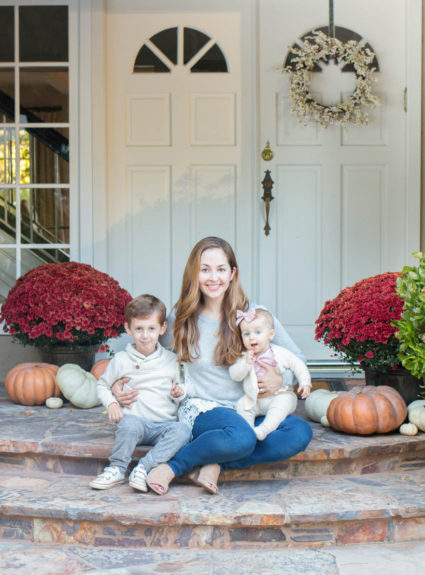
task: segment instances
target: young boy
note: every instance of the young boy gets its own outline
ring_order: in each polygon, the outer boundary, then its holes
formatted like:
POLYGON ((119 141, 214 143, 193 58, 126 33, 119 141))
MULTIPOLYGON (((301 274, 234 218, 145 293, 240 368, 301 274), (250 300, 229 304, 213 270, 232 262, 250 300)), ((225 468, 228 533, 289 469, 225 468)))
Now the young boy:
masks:
POLYGON ((299 384, 298 390, 304 400, 310 394, 311 386, 311 380, 309 372, 305 364, 290 351, 282 347, 270 344, 275 334, 273 317, 267 310, 260 308, 253 308, 245 312, 237 311, 236 324, 240 326, 241 337, 246 351, 240 359, 228 369, 231 377, 234 381, 243 381, 243 388, 245 395, 237 402, 237 411, 254 429, 257 439, 263 441, 287 416, 296 410, 297 398, 290 385, 283 386, 272 396, 262 398, 258 396, 259 389, 257 378, 263 376, 266 370, 260 362, 274 366, 280 374, 286 369, 290 369, 296 377, 299 384), (259 415, 266 415, 261 425, 255 426, 255 417, 259 415))
POLYGON ((167 326, 165 305, 157 298, 151 295, 144 294, 133 299, 126 308, 125 330, 135 341, 128 344, 125 351, 118 352, 109 363, 107 369, 97 382, 97 393, 102 403, 108 410, 110 423, 118 423, 113 451, 109 459, 110 463, 99 476, 90 482, 91 487, 97 489, 107 489, 125 481, 125 474, 136 446, 143 444, 154 446, 139 462, 129 476, 129 483, 133 488, 146 492, 147 488, 146 477, 150 470, 162 463, 166 462, 191 439, 191 430, 184 424, 177 421, 178 404, 183 400, 186 394, 179 377, 179 367, 174 353, 163 348, 158 342, 159 336, 164 334, 167 326), (138 390, 138 396, 130 408, 121 409, 110 389, 116 380, 126 377, 130 379, 125 385, 138 390))

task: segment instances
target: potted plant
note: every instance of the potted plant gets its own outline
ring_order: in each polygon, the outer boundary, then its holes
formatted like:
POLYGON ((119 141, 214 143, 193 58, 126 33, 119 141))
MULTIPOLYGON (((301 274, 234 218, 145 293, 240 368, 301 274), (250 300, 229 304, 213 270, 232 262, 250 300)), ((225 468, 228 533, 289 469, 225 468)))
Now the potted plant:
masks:
POLYGON ((396 290, 403 303, 401 318, 395 321, 396 335, 400 344, 400 351, 399 356, 402 364, 410 373, 421 381, 422 395, 425 388, 424 382, 425 372, 425 256, 421 251, 413 254, 419 261, 419 266, 404 266, 396 285, 396 290))
POLYGON ((344 289, 333 299, 326 302, 316 322, 315 339, 321 341, 335 351, 336 355, 353 366, 353 370, 364 369, 367 385, 389 385, 401 393, 407 404, 418 397, 418 382, 403 368, 399 357, 400 349, 400 342, 396 335, 397 328, 392 323, 400 319, 403 306, 403 301, 396 291, 396 283, 401 274, 397 272, 389 272, 364 279, 351 286, 344 289))
POLYGON ((40 265, 19 278, 14 286, 9 292, 1 308, 0 320, 4 321, 4 329, 22 343, 36 346, 40 348, 43 361, 60 365, 64 363, 78 363, 85 369, 90 369, 93 363, 95 347, 124 332, 125 308, 131 297, 127 291, 119 286, 118 282, 108 275, 95 269, 90 265, 74 262, 65 262, 40 265), (71 355, 82 351, 88 352, 88 356, 84 365, 71 355), (57 354, 52 359, 51 353, 57 354))

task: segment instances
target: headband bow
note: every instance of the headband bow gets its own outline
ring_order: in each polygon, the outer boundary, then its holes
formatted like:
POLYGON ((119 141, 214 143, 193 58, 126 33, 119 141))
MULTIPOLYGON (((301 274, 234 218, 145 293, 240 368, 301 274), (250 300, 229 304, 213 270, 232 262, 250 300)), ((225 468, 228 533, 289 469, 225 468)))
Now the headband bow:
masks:
POLYGON ((245 320, 248 322, 250 322, 254 320, 256 316, 255 308, 251 308, 246 312, 239 310, 236 311, 236 326, 238 326, 241 322, 245 320))

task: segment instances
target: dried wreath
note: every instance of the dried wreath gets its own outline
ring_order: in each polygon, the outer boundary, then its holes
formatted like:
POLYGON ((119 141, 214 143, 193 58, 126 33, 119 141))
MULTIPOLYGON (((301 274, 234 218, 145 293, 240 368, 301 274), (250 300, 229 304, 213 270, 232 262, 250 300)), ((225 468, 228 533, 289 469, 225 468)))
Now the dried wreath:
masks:
POLYGON ((334 37, 330 37, 318 30, 303 40, 303 48, 291 47, 291 61, 289 65, 280 67, 282 71, 290 74, 290 98, 293 102, 291 112, 297 115, 301 121, 308 119, 313 119, 323 126, 336 124, 344 126, 349 123, 360 125, 366 125, 370 119, 361 106, 369 106, 376 107, 379 103, 379 99, 372 92, 372 84, 375 80, 374 76, 375 68, 369 66, 374 60, 375 55, 372 50, 361 45, 357 41, 351 40, 345 43, 334 37), (340 104, 325 106, 316 101, 310 91, 311 74, 315 65, 320 62, 327 63, 331 57, 340 65, 352 64, 356 72, 357 82, 354 92, 340 104))

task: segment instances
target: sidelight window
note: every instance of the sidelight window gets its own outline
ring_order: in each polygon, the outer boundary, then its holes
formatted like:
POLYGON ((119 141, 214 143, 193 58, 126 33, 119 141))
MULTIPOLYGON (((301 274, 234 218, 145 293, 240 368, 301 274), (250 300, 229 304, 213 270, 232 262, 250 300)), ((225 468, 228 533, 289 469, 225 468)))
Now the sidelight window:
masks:
POLYGON ((0 6, 0 304, 20 275, 43 263, 68 261, 70 252, 70 154, 69 51, 69 5, 17 2, 0 6))

